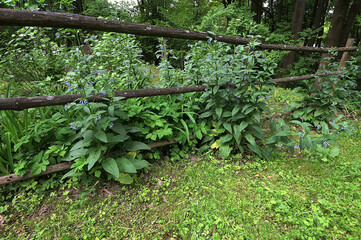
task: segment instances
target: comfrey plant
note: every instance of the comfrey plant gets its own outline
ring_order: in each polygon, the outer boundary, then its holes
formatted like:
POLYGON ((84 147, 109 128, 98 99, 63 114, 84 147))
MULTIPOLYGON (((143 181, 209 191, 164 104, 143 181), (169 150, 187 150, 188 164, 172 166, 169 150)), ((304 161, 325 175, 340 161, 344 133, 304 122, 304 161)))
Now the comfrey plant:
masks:
POLYGON ((183 71, 180 71, 180 70, 173 67, 170 60, 172 59, 177 60, 176 56, 173 52, 173 50, 166 50, 166 42, 161 39, 158 41, 160 42, 159 49, 156 53, 157 58, 160 60, 159 66, 157 67, 159 70, 159 76, 160 86, 165 87, 172 87, 179 86, 183 81, 185 77, 183 75, 183 71))
MULTIPOLYGON (((148 162, 139 158, 136 153, 132 154, 123 154, 129 152, 135 152, 139 150, 151 149, 147 145, 141 142, 133 140, 132 134, 142 131, 137 127, 133 127, 123 123, 130 119, 125 112, 121 110, 122 106, 120 102, 121 98, 107 95, 108 103, 97 103, 91 102, 92 96, 101 93, 91 86, 87 86, 93 90, 84 89, 79 92, 91 93, 82 100, 68 104, 63 108, 66 112, 66 117, 70 119, 69 129, 74 132, 74 137, 70 140, 71 144, 67 153, 62 159, 64 161, 74 161, 71 171, 63 177, 80 176, 88 172, 99 178, 103 169, 114 178, 122 183, 131 183, 133 178, 128 174, 135 174, 137 170, 147 166, 148 162)), ((72 91, 80 91, 77 89, 72 91)))
MULTIPOLYGON (((268 111, 266 103, 274 83, 271 78, 276 64, 268 60, 265 55, 254 50, 256 42, 250 43, 249 46, 238 46, 233 48, 230 46, 210 39, 207 43, 196 43, 195 48, 200 48, 207 52, 202 58, 197 56, 198 62, 194 64, 194 60, 187 62, 193 66, 199 66, 199 69, 188 72, 191 78, 196 79, 201 84, 206 84, 210 87, 204 92, 202 97, 206 99, 206 107, 200 117, 209 119, 214 122, 213 128, 213 133, 219 137, 215 138, 207 138, 209 146, 213 148, 219 148, 221 158, 227 158, 233 149, 237 149, 243 153, 245 148, 250 150, 261 157, 271 158, 272 148, 266 147, 265 134, 261 127, 263 124, 262 115, 268 111)), ((191 69, 186 66, 186 70, 191 69)))
POLYGON ((142 51, 136 44, 134 35, 130 35, 117 33, 105 33, 102 37, 101 41, 96 41, 94 45, 95 57, 96 63, 104 66, 104 68, 109 70, 112 79, 120 79, 117 86, 123 89, 136 89, 143 88, 149 81, 150 77, 147 73, 147 69, 145 65, 141 60, 142 55, 142 51))
MULTIPOLYGON (((358 71, 357 66, 353 67, 351 62, 348 68, 341 69, 345 71, 345 72, 339 75, 320 77, 315 77, 315 79, 310 81, 308 79, 306 82, 307 89, 306 96, 302 101, 292 103, 291 108, 295 109, 293 116, 296 118, 318 124, 319 121, 326 121, 333 120, 337 111, 343 109, 345 100, 354 96, 359 96, 359 93, 353 90, 357 87, 355 80, 353 80, 354 74, 358 71)), ((327 70, 323 70, 319 72, 335 71, 338 67, 336 63, 331 63, 334 57, 334 53, 332 53, 331 57, 325 59, 327 66, 327 70)))
MULTIPOLYGON (((310 81, 306 81, 307 90, 305 98, 298 102, 292 102, 287 110, 294 110, 293 115, 294 120, 289 122, 300 126, 304 131, 299 133, 299 146, 301 150, 307 148, 311 149, 313 151, 322 148, 331 148, 336 145, 337 135, 341 132, 352 133, 352 127, 349 127, 347 123, 341 122, 342 115, 337 116, 337 113, 345 107, 345 101, 359 95, 354 89, 356 88, 356 84, 353 79, 358 70, 358 66, 353 66, 351 61, 348 66, 349 67, 343 69, 345 72, 340 75, 321 77, 315 77, 315 79, 310 81), (309 134, 312 128, 317 134, 313 136, 309 134)), ((337 70, 338 63, 332 63, 335 54, 331 52, 331 57, 327 58, 324 63, 327 65, 327 71, 337 70)), ((326 70, 322 70, 321 72, 326 72, 326 70)))
POLYGON ((78 176, 83 176, 88 173, 99 177, 103 170, 122 183, 131 183, 132 179, 130 174, 135 174, 137 170, 147 166, 148 162, 140 158, 140 155, 134 154, 123 154, 129 152, 135 152, 139 150, 150 149, 147 145, 141 142, 134 140, 133 134, 141 131, 141 129, 126 124, 129 118, 122 108, 121 98, 112 96, 112 92, 118 83, 111 78, 115 77, 105 68, 99 65, 95 69, 95 63, 92 55, 88 56, 83 56, 79 49, 75 49, 69 57, 69 61, 74 67, 63 80, 67 93, 72 94, 83 94, 84 98, 64 106, 65 117, 68 119, 69 123, 68 129, 72 131, 75 135, 70 140, 70 145, 66 154, 61 160, 74 162, 72 169, 63 177, 78 176), (104 96, 107 100, 107 104, 92 102, 93 97, 97 95, 104 96), (80 60, 74 64, 74 59, 80 60))

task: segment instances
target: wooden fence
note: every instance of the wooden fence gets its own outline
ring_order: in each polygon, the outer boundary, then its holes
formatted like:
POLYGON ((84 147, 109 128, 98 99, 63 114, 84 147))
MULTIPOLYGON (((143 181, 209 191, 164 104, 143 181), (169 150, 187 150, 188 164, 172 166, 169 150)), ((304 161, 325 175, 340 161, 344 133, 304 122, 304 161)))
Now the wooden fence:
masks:
MULTIPOLYGON (((203 32, 161 27, 143 24, 137 24, 73 14, 69 14, 49 12, 28 11, 4 9, 0 9, 0 25, 35 26, 41 27, 70 28, 90 30, 97 30, 109 32, 115 32, 147 36, 207 41, 209 38, 216 39, 217 41, 239 45, 244 45, 255 40, 235 36, 219 35, 203 32)), ((80 94, 73 94, 71 95, 63 95, 28 97, 0 98, 0 110, 21 110, 29 108, 59 105, 63 105, 85 97, 80 94)), ((124 99, 139 97, 144 97, 204 91, 213 86, 201 85, 193 86, 169 88, 144 89, 121 91, 115 91, 113 94, 124 99)), ((264 44, 259 41, 258 49, 263 50, 302 51, 327 53, 331 50, 345 53, 341 61, 340 66, 344 66, 348 52, 357 50, 357 47, 348 46, 337 48, 308 47, 298 46, 284 45, 264 44)), ((316 76, 324 76, 341 74, 343 72, 340 67, 340 71, 276 79, 273 79, 275 83, 282 83, 310 79, 316 76)), ((30 172, 25 175, 20 177, 13 174, 0 177, 0 185, 33 177, 30 172)), ((49 167, 38 176, 59 171, 70 169, 71 164, 67 163, 61 163, 49 167)), ((106 101, 107 95, 99 95, 88 97, 88 102, 95 102, 106 101)), ((166 141, 162 142, 149 144, 151 148, 163 146, 176 143, 176 141, 166 141)))

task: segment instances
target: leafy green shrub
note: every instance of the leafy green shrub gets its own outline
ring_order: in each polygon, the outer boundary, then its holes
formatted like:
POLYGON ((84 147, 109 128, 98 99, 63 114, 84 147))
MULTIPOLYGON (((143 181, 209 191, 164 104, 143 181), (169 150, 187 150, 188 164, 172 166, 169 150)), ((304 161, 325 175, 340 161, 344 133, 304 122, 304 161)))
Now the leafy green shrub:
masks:
MULTIPOLYGON (((53 82, 60 79, 65 71, 65 65, 61 54, 59 54, 59 48, 55 41, 50 41, 53 40, 49 36, 54 31, 47 29, 42 29, 34 27, 26 27, 18 30, 12 37, 5 48, 0 50, 4 51, 1 57, 0 71, 4 80, 8 82, 16 82, 23 94, 29 95, 34 90, 40 91, 37 85, 47 78, 51 78, 53 82)), ((53 39, 56 38, 53 34, 53 39)))
MULTIPOLYGON (((305 91, 306 97, 301 101, 292 103, 291 108, 296 109, 293 114, 293 118, 301 118, 302 120, 309 121, 315 124, 315 126, 321 121, 333 120, 338 110, 342 109, 344 105, 344 101, 348 99, 357 99, 360 94, 355 91, 356 85, 353 74, 357 69, 350 64, 351 68, 345 69, 347 71, 340 75, 321 77, 317 77, 313 80, 309 80, 305 81, 307 88, 306 93, 305 91)), ((329 66, 328 70, 320 71, 321 73, 338 69, 337 68, 337 64, 333 63, 334 64, 328 64, 329 66)), ((332 57, 327 59, 329 62, 333 59, 332 57)))
POLYGON ((197 83, 206 84, 210 86, 201 97, 206 99, 206 104, 205 108, 201 110, 200 118, 204 118, 214 123, 214 134, 218 135, 218 139, 210 138, 206 138, 209 142, 208 147, 212 146, 220 149, 220 154, 222 158, 227 158, 233 149, 237 149, 243 153, 246 147, 261 157, 270 157, 270 148, 263 148, 265 141, 264 131, 262 129, 263 122, 261 117, 263 113, 268 111, 266 103, 274 83, 270 78, 276 65, 267 59, 261 53, 254 51, 254 47, 257 43, 251 43, 248 47, 240 46, 233 48, 228 45, 214 41, 209 40, 208 43, 197 43, 192 53, 192 59, 188 62, 186 68, 192 79, 196 79, 197 83), (195 66, 200 67, 194 71, 195 66))

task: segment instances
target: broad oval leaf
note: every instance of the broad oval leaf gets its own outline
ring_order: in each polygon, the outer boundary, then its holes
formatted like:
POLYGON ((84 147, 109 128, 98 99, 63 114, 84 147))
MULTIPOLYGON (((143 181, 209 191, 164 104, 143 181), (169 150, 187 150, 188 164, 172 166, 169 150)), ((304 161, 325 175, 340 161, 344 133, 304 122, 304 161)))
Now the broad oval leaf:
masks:
POLYGON ((95 137, 101 141, 106 143, 108 142, 107 137, 104 131, 99 130, 95 135, 95 137))
POLYGON ((137 170, 133 163, 129 160, 127 158, 121 157, 123 158, 118 158, 116 161, 120 171, 122 172, 129 173, 134 173, 138 172, 135 170, 137 170))
POLYGON ((233 135, 231 134, 227 134, 227 135, 221 138, 221 144, 224 143, 228 142, 233 139, 233 135))
POLYGON ((223 159, 229 158, 227 157, 229 156, 232 149, 227 145, 221 145, 219 150, 220 156, 223 159))
POLYGON ((227 123, 223 123, 224 128, 229 132, 232 134, 232 127, 230 123, 226 122, 227 123))
POLYGON ((103 161, 102 162, 102 166, 105 171, 112 175, 116 178, 120 177, 119 176, 119 170, 118 166, 116 162, 113 158, 108 158, 103 161))
POLYGON ((150 147, 144 143, 137 141, 129 141, 125 143, 125 150, 128 151, 133 151, 146 150, 150 150, 150 147))
POLYGON ((94 150, 90 152, 88 159, 88 170, 90 170, 99 159, 101 154, 101 150, 100 149, 96 150, 94 148, 94 150))
POLYGON ((128 174, 124 173, 120 173, 119 177, 114 179, 116 180, 123 184, 131 184, 133 182, 133 178, 128 174))

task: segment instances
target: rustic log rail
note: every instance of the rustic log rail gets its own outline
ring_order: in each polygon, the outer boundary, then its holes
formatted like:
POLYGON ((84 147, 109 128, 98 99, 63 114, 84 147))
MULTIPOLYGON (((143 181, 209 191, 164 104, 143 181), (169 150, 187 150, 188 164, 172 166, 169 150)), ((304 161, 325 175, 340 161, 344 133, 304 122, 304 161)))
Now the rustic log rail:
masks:
MULTIPOLYGON (((64 163, 54 164, 56 165, 47 166, 46 170, 37 175, 32 175, 32 172, 30 171, 24 175, 22 176, 18 176, 15 174, 11 174, 3 176, 0 177, 0 185, 8 184, 14 182, 26 180, 34 177, 38 177, 52 173, 58 172, 71 169, 71 163, 67 162, 62 162, 64 163)), ((147 144, 151 149, 169 145, 173 144, 178 143, 178 142, 174 140, 169 140, 171 141, 164 141, 147 144)), ((190 135, 189 137, 190 139, 194 139, 194 135, 190 135)))
MULTIPOLYGON (((162 27, 157 26, 119 21, 74 14, 70 14, 51 12, 30 11, 6 9, 0 9, 0 25, 34 26, 43 27, 68 28, 90 30, 96 30, 110 32, 114 32, 139 35, 172 38, 207 41, 209 38, 216 39, 217 41, 239 45, 245 45, 254 39, 236 37, 238 36, 216 35, 205 32, 162 27)), ((302 51, 311 52, 318 52, 327 53, 331 50, 340 52, 353 51, 357 50, 357 47, 347 47, 331 48, 315 47, 297 46, 285 45, 265 44, 260 42, 256 47, 263 50, 302 51)))
MULTIPOLYGON (((30 108, 50 106, 63 105, 76 101, 80 99, 84 98, 84 96, 80 94, 73 94, 69 95, 58 95, 48 96, 26 97, 0 98, 0 110, 14 110, 18 111, 30 108)), ((114 90, 113 95, 117 97, 123 97, 123 101, 130 98, 147 97, 175 94, 179 94, 193 92, 199 92, 204 91, 213 86, 201 85, 197 85, 195 86, 178 87, 168 88, 142 89, 133 90, 115 91, 114 90)), ((321 77, 323 76, 338 75, 343 73, 345 71, 337 71, 333 72, 314 74, 306 75, 294 77, 290 77, 277 79, 273 79, 274 82, 279 83, 298 81, 309 79, 311 79, 317 76, 321 77)), ((108 101, 109 97, 108 94, 100 95, 95 96, 87 98, 88 102, 103 102, 108 101)))

